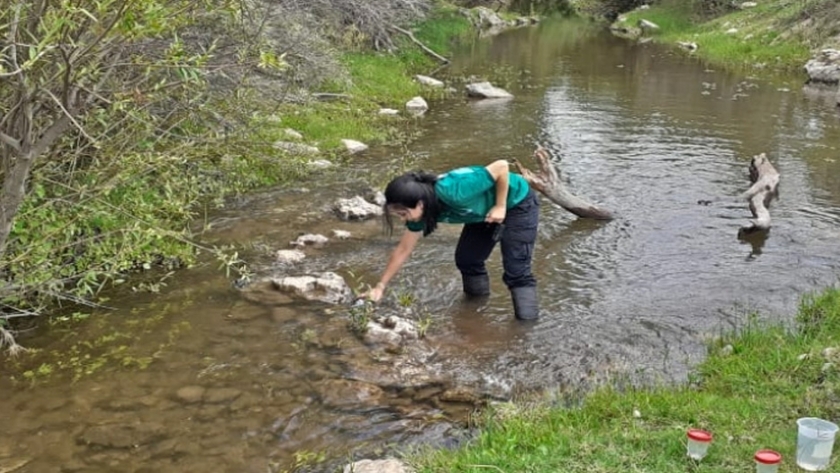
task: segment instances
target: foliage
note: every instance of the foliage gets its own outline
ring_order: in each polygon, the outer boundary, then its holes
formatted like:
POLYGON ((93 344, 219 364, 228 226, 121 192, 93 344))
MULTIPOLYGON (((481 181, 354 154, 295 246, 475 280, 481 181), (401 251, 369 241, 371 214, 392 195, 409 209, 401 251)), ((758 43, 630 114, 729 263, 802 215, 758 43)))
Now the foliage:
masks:
MULTIPOLYGON (((272 146, 286 137, 282 129, 292 127, 330 154, 348 136, 369 142, 409 138, 411 122, 377 115, 379 106, 398 107, 421 90, 409 75, 435 64, 403 36, 387 39, 398 54, 369 53, 360 48, 369 44, 393 22, 422 18, 428 12, 426 1, 393 2, 376 13, 368 3, 336 0, 317 3, 321 7, 336 6, 330 14, 318 19, 304 2, 249 3, 183 0, 176 2, 109 0, 103 3, 84 0, 66 17, 55 15, 51 4, 20 2, 0 13, 5 38, 18 15, 34 24, 35 40, 2 49, 0 65, 5 84, 16 82, 17 86, 0 88, 4 177, 13 177, 8 163, 22 162, 14 134, 24 129, 34 137, 50 135, 50 143, 36 146, 23 175, 19 205, 3 196, 3 208, 16 215, 0 260, 3 269, 0 287, 0 345, 15 347, 8 320, 67 303, 97 305, 102 289, 127 278, 127 273, 164 267, 166 271, 192 263, 200 251, 218 257, 226 269, 244 270, 235 252, 200 244, 200 219, 224 202, 227 196, 295 179, 306 172, 304 157, 286 156, 272 146), (325 86, 353 96, 348 103, 300 102, 298 85, 315 86, 326 77, 338 79, 325 86), (14 128, 13 115, 28 110, 26 103, 32 103, 31 128, 14 128), (56 33, 71 47, 63 57, 56 33), (61 100, 77 91, 75 106, 61 100), (38 84, 37 93, 23 93, 29 84, 38 84), (336 45, 349 50, 337 54, 336 45)), ((446 54, 449 41, 470 24, 448 7, 415 27, 415 35, 446 54)), ((152 282, 136 286, 152 290, 162 284, 152 282)))
POLYGON ((799 317, 801 331, 793 332, 777 326, 762 326, 755 317, 738 333, 728 335, 712 343, 708 359, 699 366, 686 386, 627 389, 605 387, 585 397, 577 408, 545 401, 529 405, 503 405, 484 417, 482 434, 472 443, 456 451, 429 452, 414 459, 421 471, 473 471, 477 468, 491 468, 497 471, 580 472, 646 471, 651 473, 680 471, 717 472, 744 471, 752 468, 752 457, 757 449, 772 448, 782 454, 786 464, 792 464, 796 451, 796 418, 806 416, 836 419, 840 413, 840 372, 837 368, 840 356, 840 291, 833 289, 804 301, 799 317), (686 457, 685 432, 690 427, 706 428, 714 434, 715 439, 706 458, 698 463, 686 457))
MULTIPOLYGON (((809 56, 809 47, 813 47, 824 40, 826 29, 832 26, 813 23, 814 29, 810 31, 790 27, 791 18, 801 16, 804 3, 794 3, 777 0, 771 3, 764 2, 753 8, 737 11, 700 23, 692 10, 685 8, 692 4, 673 0, 668 0, 647 10, 638 10, 626 15, 625 25, 635 25, 641 17, 655 23, 661 28, 652 38, 667 44, 675 44, 679 42, 693 42, 699 46, 695 54, 715 65, 737 69, 752 70, 756 69, 799 70, 809 56)), ((840 4, 833 6, 840 20, 840 4)))

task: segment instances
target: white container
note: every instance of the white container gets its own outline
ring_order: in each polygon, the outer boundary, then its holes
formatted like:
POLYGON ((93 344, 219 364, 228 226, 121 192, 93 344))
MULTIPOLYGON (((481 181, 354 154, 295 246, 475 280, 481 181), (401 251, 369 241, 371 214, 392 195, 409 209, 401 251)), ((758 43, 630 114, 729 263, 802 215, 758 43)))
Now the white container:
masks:
POLYGON ((688 440, 687 449, 687 453, 689 457, 695 460, 702 460, 705 456, 712 439, 711 433, 698 429, 689 429, 687 433, 688 440))
POLYGON ((756 469, 756 473, 777 473, 782 459, 781 455, 779 453, 772 450, 759 450, 755 455, 756 469))
POLYGON ((799 467, 808 471, 820 471, 828 468, 835 438, 838 428, 836 424, 817 418, 801 418, 797 420, 798 428, 797 449, 796 462, 799 467))

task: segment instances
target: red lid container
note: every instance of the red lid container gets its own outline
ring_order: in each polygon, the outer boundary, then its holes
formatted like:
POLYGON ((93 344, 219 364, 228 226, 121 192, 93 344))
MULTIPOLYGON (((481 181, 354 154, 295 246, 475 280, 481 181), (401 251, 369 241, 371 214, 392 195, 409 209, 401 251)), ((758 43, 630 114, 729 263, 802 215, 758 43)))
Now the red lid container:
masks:
POLYGON ((712 434, 704 430, 698 429, 689 429, 687 432, 687 437, 695 441, 702 442, 712 442, 712 434))
POLYGON ((773 464, 778 464, 782 461, 782 456, 778 452, 771 450, 759 450, 755 455, 755 461, 762 464, 772 465, 773 464))

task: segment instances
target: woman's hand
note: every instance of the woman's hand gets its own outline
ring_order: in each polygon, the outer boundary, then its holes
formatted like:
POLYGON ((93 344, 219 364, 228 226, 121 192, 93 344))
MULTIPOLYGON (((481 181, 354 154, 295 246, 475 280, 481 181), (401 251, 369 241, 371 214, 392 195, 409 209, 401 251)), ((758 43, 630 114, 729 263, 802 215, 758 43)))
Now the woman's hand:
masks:
POLYGON ((385 286, 380 283, 375 286, 361 295, 361 297, 373 302, 377 302, 384 296, 385 286))
POLYGON ((506 214, 506 207, 497 205, 492 207, 486 216, 485 222, 490 223, 501 223, 504 221, 506 214))

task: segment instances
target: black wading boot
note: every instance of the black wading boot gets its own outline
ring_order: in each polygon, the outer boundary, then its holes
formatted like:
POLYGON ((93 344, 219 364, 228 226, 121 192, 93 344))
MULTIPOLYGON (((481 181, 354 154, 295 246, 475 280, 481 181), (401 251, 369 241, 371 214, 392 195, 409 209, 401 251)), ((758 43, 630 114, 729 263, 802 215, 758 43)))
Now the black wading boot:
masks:
POLYGON ((463 286, 463 290, 467 297, 468 298, 476 298, 490 295, 490 283, 488 274, 483 275, 462 275, 463 286))
POLYGON ((513 303, 515 316, 519 320, 536 320, 539 316, 539 307, 536 286, 526 286, 522 287, 510 288, 513 303))

